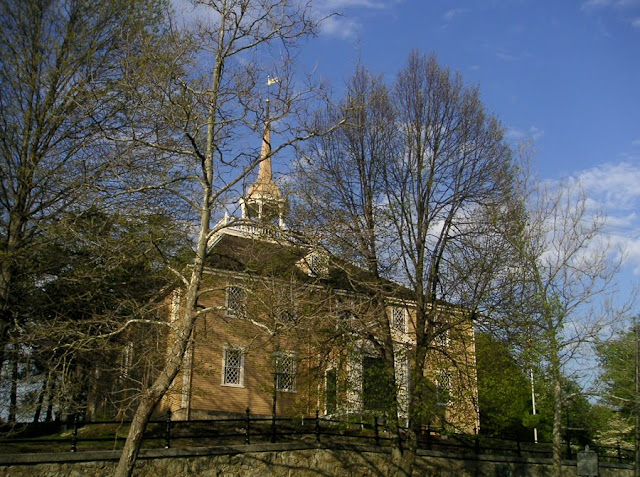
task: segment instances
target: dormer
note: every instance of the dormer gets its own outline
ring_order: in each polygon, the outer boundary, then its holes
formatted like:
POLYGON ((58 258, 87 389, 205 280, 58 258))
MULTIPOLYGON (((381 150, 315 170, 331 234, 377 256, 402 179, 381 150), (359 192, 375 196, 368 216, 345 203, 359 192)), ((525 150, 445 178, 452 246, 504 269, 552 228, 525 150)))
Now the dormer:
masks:
POLYGON ((312 277, 325 278, 329 275, 329 257, 327 252, 320 249, 312 251, 303 258, 297 262, 297 265, 303 272, 312 277))

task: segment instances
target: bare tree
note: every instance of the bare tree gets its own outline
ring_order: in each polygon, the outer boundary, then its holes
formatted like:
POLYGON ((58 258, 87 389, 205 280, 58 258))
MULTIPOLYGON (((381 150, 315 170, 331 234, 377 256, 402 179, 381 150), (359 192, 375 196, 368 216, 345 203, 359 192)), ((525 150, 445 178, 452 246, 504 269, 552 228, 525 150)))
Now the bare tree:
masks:
MULTIPOLYGON (((350 84, 346 100, 331 114, 345 117, 344 128, 329 138, 321 139, 302 164, 304 185, 312 184, 307 200, 312 224, 331 244, 333 250, 366 269, 374 275, 352 276, 354 281, 368 277, 367 290, 382 299, 390 294, 388 278, 398 281, 409 290, 408 297, 416 311, 412 321, 416 340, 407 353, 410 368, 408 417, 409 432, 399 438, 395 456, 400 474, 411 475, 417 435, 429 414, 424 405, 435 399, 427 393, 431 388, 426 377, 427 356, 430 351, 447 351, 435 341, 451 330, 469 324, 479 313, 485 300, 494 292, 495 276, 507 263, 499 248, 506 243, 503 234, 511 229, 507 217, 515 218, 518 202, 513 196, 511 151, 506 144, 498 121, 484 111, 477 89, 464 86, 461 78, 438 65, 436 59, 413 51, 389 91, 368 73, 359 70, 350 84)), ((394 343, 388 317, 381 312, 371 335, 389 368, 393 370, 394 343)))
POLYGON ((540 185, 531 196, 527 224, 514 248, 520 255, 511 272, 520 306, 512 311, 513 317, 519 320, 518 326, 528 333, 524 345, 541 364, 551 381, 553 401, 553 457, 554 475, 561 476, 562 440, 562 408, 574 395, 564 389, 565 375, 575 375, 577 370, 583 369, 580 358, 588 345, 599 341, 612 333, 616 324, 624 317, 631 303, 630 299, 619 300, 615 279, 624 255, 608 243, 604 233, 605 217, 589 209, 589 201, 577 183, 554 188, 548 185, 540 185))
MULTIPOLYGON (((384 163, 392 159, 395 152, 395 115, 388 90, 381 80, 359 66, 347 85, 347 90, 344 100, 320 113, 316 119, 318 127, 343 121, 343 126, 331 135, 313 140, 302 154, 298 169, 298 193, 304 205, 297 211, 299 222, 312 238, 316 236, 340 260, 332 262, 330 266, 341 268, 361 293, 359 301, 365 300, 366 305, 360 303, 356 311, 346 306, 339 313, 349 313, 349 318, 337 328, 343 335, 342 339, 350 337, 365 338, 384 364, 382 371, 386 378, 382 380, 392 389, 397 389, 395 374, 395 351, 385 303, 389 290, 389 281, 385 278, 391 267, 388 259, 388 218, 385 206, 384 163), (353 268, 353 262, 362 268, 353 268)), ((400 449, 400 416, 397 399, 392 398, 388 400, 395 448, 400 449)), ((349 348, 353 348, 357 343, 350 343, 349 348)))
MULTIPOLYGON (((255 132, 265 119, 264 86, 268 74, 278 77, 271 99, 270 121, 284 139, 282 146, 272 148, 271 155, 305 135, 293 132, 285 137, 286 117, 295 116, 297 104, 310 90, 304 87, 295 87, 289 51, 300 38, 312 32, 315 24, 310 15, 310 5, 306 3, 271 0, 256 2, 248 0, 212 0, 194 4, 200 21, 193 23, 191 29, 176 30, 161 52, 144 64, 132 63, 128 71, 131 82, 128 110, 132 120, 130 137, 134 137, 134 144, 158 158, 150 167, 164 168, 167 180, 164 184, 144 183, 144 173, 123 185, 126 190, 149 194, 169 190, 181 197, 198 219, 192 221, 196 235, 194 257, 184 276, 179 273, 184 289, 180 316, 171 325, 174 338, 170 344, 165 365, 153 383, 142 392, 116 472, 118 476, 131 475, 148 419, 178 373, 197 318, 208 311, 197 308, 209 241, 218 229, 211 226, 217 212, 221 211, 226 195, 235 191, 249 172, 264 158, 245 142, 248 137, 255 138, 255 132), (274 46, 280 50, 274 55, 274 46)), ((124 130, 116 139, 124 144, 127 135, 124 130)))

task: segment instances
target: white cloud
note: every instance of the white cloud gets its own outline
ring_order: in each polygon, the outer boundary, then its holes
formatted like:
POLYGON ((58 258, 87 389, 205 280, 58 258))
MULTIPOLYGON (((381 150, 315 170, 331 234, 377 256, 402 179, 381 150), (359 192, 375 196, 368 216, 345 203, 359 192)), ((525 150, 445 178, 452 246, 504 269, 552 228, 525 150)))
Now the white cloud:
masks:
POLYGON ((640 0, 588 0, 582 4, 580 8, 587 10, 591 9, 606 8, 623 8, 632 7, 640 4, 640 0))
POLYGON ((379 9, 387 7, 390 3, 396 3, 388 0, 324 0, 317 3, 322 10, 343 10, 349 8, 359 7, 379 9))
POLYGON ((361 26, 357 21, 341 16, 337 16, 333 15, 323 20, 320 26, 320 29, 323 34, 336 37, 343 39, 350 39, 356 37, 361 27, 361 26))
POLYGON ((636 206, 640 204, 640 189, 638 185, 640 181, 640 166, 625 162, 615 164, 605 164, 580 172, 576 179, 582 183, 585 190, 590 197, 595 200, 606 210, 635 210, 636 206))
POLYGON ((526 51, 523 51, 519 53, 514 53, 505 49, 500 49, 496 50, 495 54, 500 60, 512 62, 515 61, 519 61, 533 58, 532 54, 526 51))
POLYGON ((471 11, 469 8, 456 8, 448 10, 443 14, 443 18, 448 22, 452 21, 455 17, 462 15, 471 11))
POLYGON ((567 180, 581 183, 584 191, 588 197, 590 208, 604 212, 606 216, 605 236, 613 246, 625 251, 625 264, 632 268, 635 275, 640 275, 640 218, 637 212, 640 208, 640 190, 637 186, 640 181, 640 164, 627 162, 601 164, 596 167, 578 172, 567 180))
POLYGON ((532 125, 526 130, 514 127, 507 128, 505 135, 507 140, 514 142, 530 139, 536 140, 541 138, 544 136, 544 132, 537 127, 532 125))
POLYGON ((209 22, 212 26, 218 21, 219 16, 213 9, 201 4, 195 5, 189 0, 170 0, 177 16, 177 20, 180 21, 186 25, 192 25, 198 23, 202 23, 209 22))
POLYGON ((325 18, 320 27, 322 33, 326 35, 337 37, 343 39, 350 39, 356 36, 362 27, 357 14, 358 10, 366 9, 373 10, 382 10, 389 9, 405 0, 321 0, 314 4, 314 10, 318 18, 325 18))

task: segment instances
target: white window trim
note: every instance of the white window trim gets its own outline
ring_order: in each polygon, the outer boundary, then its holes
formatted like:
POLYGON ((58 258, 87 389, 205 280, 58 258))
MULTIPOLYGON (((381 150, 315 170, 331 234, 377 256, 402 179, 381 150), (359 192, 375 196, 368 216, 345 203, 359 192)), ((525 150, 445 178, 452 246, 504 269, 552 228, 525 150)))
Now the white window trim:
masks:
POLYGON ((232 316, 240 318, 245 318, 246 316, 247 292, 245 288, 239 285, 230 284, 225 287, 225 316, 232 316), (243 296, 243 301, 242 306, 245 312, 239 315, 229 304, 230 288, 242 290, 243 296))
POLYGON ((297 393, 297 355, 293 352, 279 352, 275 356, 276 390, 280 392, 293 393, 297 393), (288 388, 283 388, 280 384, 279 380, 279 376, 285 373, 280 373, 278 369, 279 360, 285 358, 292 359, 293 371, 286 374, 292 375, 292 383, 294 385, 288 388))
POLYGON ((441 369, 437 374, 436 380, 436 384, 439 390, 445 388, 447 395, 446 401, 441 399, 440 391, 437 397, 437 405, 442 406, 449 406, 453 404, 452 395, 453 390, 452 381, 453 376, 451 372, 445 369, 441 369))
POLYGON ((404 307, 396 306, 392 306, 391 309, 391 318, 390 316, 392 330, 403 333, 407 333, 407 329, 408 317, 407 309, 404 307), (396 316, 395 316, 397 312, 402 313, 402 326, 400 327, 396 326, 396 316))
POLYGON ((244 388, 245 362, 245 348, 229 345, 225 346, 223 351, 222 362, 221 385, 231 387, 244 388), (228 352, 240 352, 239 378, 239 383, 226 382, 227 358, 228 352))
POLYGON ((308 274, 313 277, 326 278, 328 274, 329 268, 328 264, 329 260, 328 256, 325 251, 319 250, 314 250, 305 257, 306 262, 308 270, 308 274))

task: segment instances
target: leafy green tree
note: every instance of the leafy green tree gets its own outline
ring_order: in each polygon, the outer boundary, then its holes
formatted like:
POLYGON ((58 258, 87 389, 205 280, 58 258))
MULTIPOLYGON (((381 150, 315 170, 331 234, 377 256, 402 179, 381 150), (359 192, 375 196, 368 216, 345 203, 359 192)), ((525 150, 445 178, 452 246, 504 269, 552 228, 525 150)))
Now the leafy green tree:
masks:
POLYGON ((636 397, 635 388, 635 373, 636 339, 632 329, 619 334, 616 338, 606 341, 598 342, 595 348, 602 371, 599 379, 604 388, 602 401, 628 417, 632 416, 636 397))
POLYGON ((550 384, 553 407, 553 475, 560 477, 562 470, 563 411, 570 402, 579 398, 581 390, 566 384, 578 381, 580 368, 572 368, 571 363, 613 325, 625 317, 629 304, 628 299, 620 303, 615 278, 620 266, 622 255, 601 237, 605 221, 601 215, 590 210, 588 200, 578 184, 569 184, 553 188, 549 185, 541 185, 529 196, 527 225, 512 246, 519 253, 506 279, 513 282, 505 284, 505 289, 514 290, 519 306, 513 308, 514 325, 525 331, 522 346, 527 349, 527 355, 538 367, 550 384))
MULTIPOLYGON (((157 25, 156 16, 161 0, 0 0, 0 158, 0 323, 0 367, 7 356, 11 362, 25 351, 21 334, 24 324, 33 314, 34 309, 29 298, 47 276, 42 257, 50 239, 43 233, 72 207, 94 195, 115 164, 117 157, 104 141, 104 131, 117 126, 116 118, 119 107, 117 81, 121 76, 122 44, 128 37, 140 32, 152 33, 157 25)), ((11 403, 15 401, 15 379, 11 378, 11 403)), ((17 370, 17 362, 12 362, 10 368, 17 370)))
POLYGON ((530 381, 510 352, 508 344, 485 333, 476 333, 476 352, 478 379, 478 398, 480 414, 480 429, 483 434, 510 439, 527 440, 533 440, 533 435, 531 429, 533 422, 530 417, 532 413, 530 381))
MULTIPOLYGON (((19 383, 26 389, 41 386, 39 396, 31 402, 13 403, 13 411, 24 417, 40 418, 43 404, 53 407, 58 417, 79 412, 90 420, 97 412, 106 417, 114 417, 114 410, 125 409, 128 401, 135 400, 140 385, 155 375, 158 353, 144 353, 147 348, 156 349, 151 341, 163 342, 162 335, 153 327, 143 334, 141 324, 159 321, 163 299, 175 280, 168 268, 181 262, 176 258, 167 264, 165 257, 179 257, 186 246, 186 232, 172 218, 154 214, 131 216, 120 214, 108 214, 96 208, 73 214, 68 213, 42 233, 50 240, 41 250, 41 279, 26 297, 32 308, 31 316, 23 322, 20 340, 15 342, 23 352, 15 360, 20 369, 28 370, 29 381, 19 383), (135 343, 135 363, 131 347, 135 343)), ((53 418, 51 410, 45 419, 53 418)))
POLYGON ((621 434, 618 438, 631 442, 633 438, 633 433, 635 413, 635 407, 637 400, 637 396, 635 388, 635 380, 636 338, 633 329, 621 333, 613 339, 597 343, 595 348, 602 372, 599 378, 600 383, 603 387, 601 402, 617 414, 614 420, 619 421, 617 426, 621 434))

